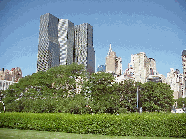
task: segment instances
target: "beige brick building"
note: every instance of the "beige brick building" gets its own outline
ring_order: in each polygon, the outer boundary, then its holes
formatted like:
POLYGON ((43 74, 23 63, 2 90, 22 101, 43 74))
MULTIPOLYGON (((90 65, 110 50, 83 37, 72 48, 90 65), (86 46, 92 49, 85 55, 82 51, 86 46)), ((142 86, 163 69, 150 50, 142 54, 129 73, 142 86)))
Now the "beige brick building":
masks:
POLYGON ((183 85, 184 81, 183 74, 180 74, 179 70, 178 69, 174 70, 173 68, 170 68, 170 72, 167 73, 166 83, 170 85, 171 89, 171 90, 175 91, 173 93, 174 99, 177 99, 182 97, 183 95, 184 87, 184 83, 183 85))
POLYGON ((112 51, 111 44, 110 45, 110 46, 108 54, 106 58, 106 72, 110 73, 114 73, 118 75, 121 75, 122 73, 122 61, 121 57, 117 57, 116 54, 116 52, 112 51))
POLYGON ((144 52, 140 52, 140 53, 132 55, 131 56, 131 61, 128 65, 128 69, 125 71, 125 75, 131 77, 129 78, 136 80, 134 81, 139 82, 143 83, 147 82, 147 79, 150 74, 155 75, 153 74, 157 74, 156 71, 156 63, 154 59, 150 58, 148 58, 144 52))

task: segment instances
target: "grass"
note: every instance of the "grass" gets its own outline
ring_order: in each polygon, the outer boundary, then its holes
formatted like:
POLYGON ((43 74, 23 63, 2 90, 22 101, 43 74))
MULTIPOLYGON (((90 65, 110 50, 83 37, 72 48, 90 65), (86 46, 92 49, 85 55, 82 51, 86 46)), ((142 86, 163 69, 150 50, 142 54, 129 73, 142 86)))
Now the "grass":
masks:
MULTIPOLYGON (((0 138, 5 139, 39 139, 45 138, 46 139, 177 139, 179 138, 162 137, 140 137, 122 136, 110 136, 102 135, 84 134, 76 134, 72 133, 54 132, 42 131, 28 130, 10 129, 4 128, 0 128, 0 138)), ((178 139, 182 139, 184 138, 180 138, 178 139)))

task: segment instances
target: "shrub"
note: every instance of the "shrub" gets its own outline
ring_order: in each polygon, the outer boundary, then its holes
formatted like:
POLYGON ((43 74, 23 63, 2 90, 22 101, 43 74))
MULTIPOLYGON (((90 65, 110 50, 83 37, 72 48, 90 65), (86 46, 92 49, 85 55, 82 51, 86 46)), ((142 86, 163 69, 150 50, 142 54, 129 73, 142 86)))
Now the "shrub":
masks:
POLYGON ((87 133, 94 134, 112 135, 123 136, 147 136, 151 137, 155 136, 164 137, 186 137, 186 114, 176 114, 168 113, 164 114, 160 113, 144 113, 138 114, 140 113, 124 114, 119 115, 103 114, 97 114, 91 115, 87 114, 83 115, 70 114, 58 113, 50 114, 52 113, 0 113, 0 128, 9 128, 28 129, 32 130, 53 131, 60 131, 70 133, 89 134, 87 133))

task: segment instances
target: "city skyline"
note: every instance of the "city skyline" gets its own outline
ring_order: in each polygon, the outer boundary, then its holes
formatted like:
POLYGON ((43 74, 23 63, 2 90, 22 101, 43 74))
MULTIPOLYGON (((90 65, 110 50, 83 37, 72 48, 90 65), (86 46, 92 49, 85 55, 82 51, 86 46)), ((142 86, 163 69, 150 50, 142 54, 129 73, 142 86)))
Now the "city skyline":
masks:
POLYGON ((186 13, 186 2, 182 0, 178 0, 152 1, 153 0, 145 1, 108 1, 99 2, 97 1, 66 1, 62 2, 56 1, 51 2, 46 0, 44 5, 43 1, 39 1, 41 2, 33 1, 30 2, 10 0, 11 1, 1 1, 0 10, 0 29, 2 30, 0 33, 0 62, 0 68, 10 69, 13 67, 21 67, 24 76, 35 73, 37 68, 37 55, 39 32, 40 16, 46 13, 50 13, 55 16, 61 19, 68 19, 76 25, 83 23, 90 23, 93 27, 93 44, 96 54, 96 64, 95 69, 97 70, 98 65, 104 65, 106 62, 106 58, 109 48, 110 42, 112 45, 112 50, 117 53, 115 54, 122 58, 122 69, 125 70, 128 66, 132 54, 136 54, 140 52, 145 52, 148 58, 155 58, 157 70, 160 74, 167 75, 171 68, 178 69, 183 73, 181 53, 185 49, 186 39, 186 28, 185 30, 186 21, 185 17, 186 13), (58 10, 63 4, 63 10, 58 10))

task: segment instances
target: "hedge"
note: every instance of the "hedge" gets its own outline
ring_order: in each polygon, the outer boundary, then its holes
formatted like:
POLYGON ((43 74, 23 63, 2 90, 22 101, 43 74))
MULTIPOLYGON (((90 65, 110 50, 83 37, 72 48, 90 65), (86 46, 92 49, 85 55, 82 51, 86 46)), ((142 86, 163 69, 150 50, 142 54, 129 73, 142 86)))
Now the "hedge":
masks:
POLYGON ((116 115, 107 114, 83 115, 76 115, 64 113, 53 113, 55 114, 49 113, 0 113, 0 128, 14 128, 27 130, 52 131, 83 134, 100 134, 104 135, 127 136, 147 136, 152 137, 156 136, 161 137, 186 137, 186 114, 156 113, 144 113, 140 114, 136 113, 116 115))

